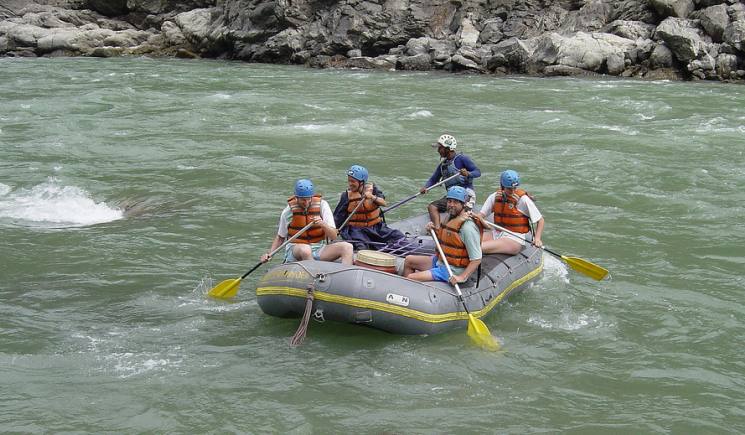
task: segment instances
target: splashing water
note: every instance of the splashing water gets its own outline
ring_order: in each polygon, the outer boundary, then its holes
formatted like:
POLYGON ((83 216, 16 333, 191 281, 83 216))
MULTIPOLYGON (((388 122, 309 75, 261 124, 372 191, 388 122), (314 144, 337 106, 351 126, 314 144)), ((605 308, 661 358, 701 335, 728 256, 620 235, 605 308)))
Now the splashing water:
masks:
POLYGON ((14 191, 6 185, 0 186, 0 198, 0 219, 9 219, 22 224, 27 224, 31 223, 44 226, 78 227, 114 221, 123 218, 123 210, 109 207, 105 202, 95 202, 87 191, 78 187, 61 185, 56 178, 50 177, 47 182, 37 185, 30 189, 19 189, 14 191))

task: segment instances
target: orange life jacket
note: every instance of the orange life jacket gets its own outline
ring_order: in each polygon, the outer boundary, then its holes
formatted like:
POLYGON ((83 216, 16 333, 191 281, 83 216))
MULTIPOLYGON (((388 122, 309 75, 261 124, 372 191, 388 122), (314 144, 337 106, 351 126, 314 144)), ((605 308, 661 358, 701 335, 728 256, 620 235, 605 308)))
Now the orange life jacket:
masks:
MULTIPOLYGON (((461 238, 459 232, 463 224, 470 219, 466 216, 458 216, 444 224, 437 232, 437 236, 440 242, 441 246, 449 265, 459 267, 466 267, 470 262, 468 252, 465 244, 461 238)), ((477 224, 480 229, 482 227, 477 224)))
MULTIPOLYGON (((350 226, 357 227, 370 227, 382 222, 380 210, 379 206, 371 199, 369 200, 364 200, 363 203, 351 217, 348 223, 350 226)), ((362 198, 362 194, 358 192, 353 192, 347 191, 348 197, 348 203, 347 212, 352 213, 355 209, 362 198)), ((371 190, 373 185, 368 185, 371 190)), ((368 188, 366 184, 366 189, 368 188)))
MULTIPOLYGON (((314 195, 307 210, 302 208, 298 203, 297 197, 293 196, 288 199, 288 204, 292 212, 292 219, 289 224, 288 229, 288 237, 292 237, 313 220, 317 219, 321 219, 321 195, 314 195)), ((325 238, 325 233, 322 227, 317 225, 310 228, 293 241, 295 243, 309 244, 319 242, 325 238)))
POLYGON ((517 233, 527 233, 531 231, 530 223, 528 217, 519 211, 517 207, 518 202, 522 196, 526 195, 530 196, 527 192, 521 189, 514 189, 513 193, 505 198, 502 189, 498 189, 495 195, 495 199, 493 207, 494 218, 494 222, 498 225, 502 226, 511 231, 517 233))

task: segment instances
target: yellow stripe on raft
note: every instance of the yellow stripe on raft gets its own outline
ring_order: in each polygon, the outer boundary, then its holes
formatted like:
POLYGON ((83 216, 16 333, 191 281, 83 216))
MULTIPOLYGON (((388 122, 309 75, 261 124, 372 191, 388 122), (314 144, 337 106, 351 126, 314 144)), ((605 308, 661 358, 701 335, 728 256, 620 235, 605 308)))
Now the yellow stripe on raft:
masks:
MULTIPOLYGON (((439 323, 460 320, 468 320, 468 315, 464 312, 455 312, 440 314, 432 314, 394 305, 388 303, 337 295, 319 291, 314 291, 315 299, 354 307, 370 309, 381 311, 430 323, 439 323)), ((515 288, 525 283, 540 274, 543 268, 543 257, 538 267, 513 283, 491 300, 489 304, 480 310, 470 312, 477 318, 485 316, 506 296, 515 288)), ((306 290, 282 286, 268 286, 256 288, 257 296, 283 295, 306 299, 306 290)))

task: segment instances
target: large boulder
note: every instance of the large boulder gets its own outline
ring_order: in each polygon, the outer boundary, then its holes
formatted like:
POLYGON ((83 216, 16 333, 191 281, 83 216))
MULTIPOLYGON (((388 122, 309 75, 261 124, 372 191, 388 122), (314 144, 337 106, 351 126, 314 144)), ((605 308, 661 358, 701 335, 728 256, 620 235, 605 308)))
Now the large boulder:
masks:
POLYGON ((546 66, 551 65, 563 65, 589 71, 618 75, 624 70, 626 53, 636 46, 634 41, 614 35, 602 33, 589 33, 580 32, 569 36, 553 33, 543 36, 530 59, 531 63, 537 65, 540 71, 540 65, 546 66))
POLYGON ((687 18, 690 13, 696 8, 692 0, 649 0, 649 2, 656 11, 663 17, 668 17, 687 18))
POLYGON ((723 3, 718 5, 712 6, 693 13, 692 18, 698 19, 701 25, 709 36, 710 35, 713 41, 718 42, 723 42, 723 34, 730 21, 726 6, 723 3))
POLYGON ((657 28, 655 32, 655 38, 663 40, 673 53, 677 59, 685 63, 698 58, 700 54, 706 52, 707 42, 704 38, 701 31, 694 21, 680 18, 669 17, 662 22, 657 28))
POLYGON ((661 44, 656 45, 651 54, 649 58, 649 65, 651 69, 655 69, 668 68, 672 67, 674 63, 674 57, 672 51, 663 43, 659 43, 661 44))
POLYGON ((538 39, 521 40, 513 37, 497 44, 491 47, 491 56, 486 56, 484 60, 487 69, 492 70, 499 68, 503 68, 507 70, 521 73, 526 72, 526 67, 537 45, 538 39))
POLYGON ((723 33, 723 41, 732 46, 741 51, 745 51, 745 21, 741 20, 732 22, 726 27, 723 33))
POLYGON ((615 20, 606 26, 603 30, 604 32, 614 34, 621 37, 632 40, 643 39, 650 39, 656 27, 653 25, 638 21, 615 20))

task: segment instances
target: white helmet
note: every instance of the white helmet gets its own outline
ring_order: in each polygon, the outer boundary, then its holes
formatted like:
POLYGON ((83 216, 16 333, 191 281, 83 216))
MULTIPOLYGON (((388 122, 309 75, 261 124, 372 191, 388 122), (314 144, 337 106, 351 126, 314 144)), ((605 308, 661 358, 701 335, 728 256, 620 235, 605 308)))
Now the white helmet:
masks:
POLYGON ((441 145, 451 150, 455 150, 457 145, 456 139, 452 135, 444 134, 439 137, 437 142, 432 147, 437 147, 441 145))

